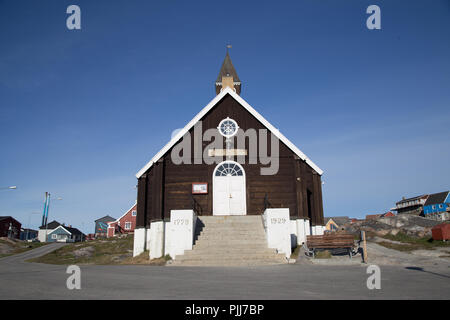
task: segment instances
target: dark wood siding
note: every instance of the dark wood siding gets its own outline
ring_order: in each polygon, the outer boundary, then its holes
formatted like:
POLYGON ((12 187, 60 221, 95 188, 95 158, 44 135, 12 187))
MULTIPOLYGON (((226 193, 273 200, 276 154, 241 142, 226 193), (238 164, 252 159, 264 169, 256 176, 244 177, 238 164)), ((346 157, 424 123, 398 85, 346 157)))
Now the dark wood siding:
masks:
MULTIPOLYGON (((198 215, 212 215, 213 209, 213 187, 212 175, 217 164, 194 164, 194 129, 191 129, 191 164, 173 164, 170 149, 159 162, 153 165, 147 172, 148 177, 139 179, 138 188, 138 227, 158 219, 170 218, 170 211, 176 209, 192 209, 194 204, 198 215), (208 195, 191 195, 192 182, 208 182, 208 195)), ((297 157, 287 146, 279 142, 279 171, 274 175, 260 175, 260 169, 271 165, 253 164, 249 164, 249 156, 245 156, 245 163, 241 163, 245 171, 246 181, 247 214, 252 215, 262 214, 264 210, 264 200, 266 195, 271 208, 289 208, 291 216, 308 218, 308 189, 311 193, 311 224, 314 225, 323 223, 322 201, 320 176, 302 160, 297 157)), ((229 117, 234 119, 242 130, 253 129, 266 129, 261 123, 235 100, 230 95, 226 95, 218 104, 202 118, 202 131, 212 128, 216 129, 222 119, 229 117)), ((271 154, 270 141, 271 137, 269 133, 268 138, 268 154, 271 154)), ((203 151, 211 142, 201 142, 203 151)), ((245 140, 245 148, 249 151, 249 139, 245 140)), ((223 139, 221 147, 225 148, 225 139, 223 139)), ((234 147, 238 148, 236 139, 234 139, 234 147)), ((237 161, 236 156, 232 160, 237 161)))
POLYGON ((147 196, 147 174, 142 175, 138 180, 137 204, 137 223, 136 221, 137 228, 141 227, 145 227, 148 220, 147 217, 147 209, 146 211, 148 197, 147 196))

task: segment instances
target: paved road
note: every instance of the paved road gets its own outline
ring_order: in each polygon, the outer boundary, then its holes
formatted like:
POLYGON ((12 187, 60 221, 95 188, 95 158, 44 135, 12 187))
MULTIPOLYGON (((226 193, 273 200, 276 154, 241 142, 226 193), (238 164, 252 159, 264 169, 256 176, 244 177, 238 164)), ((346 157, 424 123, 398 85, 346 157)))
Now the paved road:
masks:
POLYGON ((450 299, 450 265, 428 266, 424 269, 410 268, 403 266, 381 266, 381 290, 368 290, 366 284, 368 275, 365 266, 339 266, 305 265, 300 264, 242 268, 127 266, 81 266, 81 290, 67 290, 66 285, 67 277, 66 266, 49 265, 23 262, 23 260, 38 256, 60 245, 53 244, 18 255, 0 259, 0 299, 199 299, 203 300, 210 299, 394 299, 450 299))
POLYGON ((9 256, 0 259, 0 265, 9 265, 13 264, 14 265, 18 263, 21 263, 29 259, 36 258, 51 252, 68 244, 64 243, 51 243, 53 244, 48 244, 32 250, 26 251, 22 253, 9 256))

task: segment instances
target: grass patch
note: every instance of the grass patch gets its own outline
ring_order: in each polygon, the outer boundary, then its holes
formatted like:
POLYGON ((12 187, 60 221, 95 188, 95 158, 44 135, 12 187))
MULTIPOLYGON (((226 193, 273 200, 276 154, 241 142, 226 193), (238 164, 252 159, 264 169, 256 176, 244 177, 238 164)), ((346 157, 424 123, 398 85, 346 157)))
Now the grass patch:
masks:
POLYGON ((298 259, 298 257, 300 252, 301 246, 297 246, 293 252, 292 253, 290 257, 290 259, 298 259))
POLYGON ((380 237, 389 240, 398 242, 400 243, 395 243, 384 241, 378 243, 378 244, 386 247, 392 249, 400 251, 408 252, 416 250, 433 250, 441 247, 446 248, 446 247, 450 248, 450 242, 438 241, 428 237, 422 238, 418 238, 409 236, 403 233, 398 232, 395 236, 390 234, 380 237))
POLYGON ((104 238, 86 242, 69 244, 45 255, 37 258, 28 260, 28 262, 35 262, 39 263, 63 265, 75 264, 80 265, 84 264, 105 265, 165 265, 171 258, 169 255, 156 259, 149 260, 149 251, 144 252, 138 256, 132 257, 133 249, 133 235, 128 235, 121 238, 104 238))
POLYGON ((129 235, 121 238, 116 237, 112 238, 97 239, 92 241, 77 243, 72 243, 65 246, 38 258, 27 260, 30 262, 64 265, 69 264, 95 264, 99 265, 120 264, 125 260, 132 257, 133 245, 133 235, 129 235))
POLYGON ((324 251, 317 251, 315 254, 315 258, 320 259, 328 259, 332 258, 332 256, 331 252, 327 250, 322 250, 324 251))
POLYGON ((154 265, 161 266, 166 265, 167 261, 171 260, 170 254, 160 258, 150 260, 149 257, 149 251, 147 250, 135 257, 131 257, 121 262, 121 264, 130 265, 154 265))
POLYGON ((10 251, 9 252, 0 254, 0 258, 13 255, 16 254, 22 253, 33 249, 41 247, 47 244, 48 243, 34 242, 16 241, 12 241, 0 240, 0 246, 2 246, 9 247, 10 251))
POLYGON ((399 251, 406 252, 410 252, 414 250, 418 250, 418 247, 416 246, 412 246, 408 244, 399 244, 390 242, 382 241, 383 242, 378 242, 376 243, 387 248, 399 251))

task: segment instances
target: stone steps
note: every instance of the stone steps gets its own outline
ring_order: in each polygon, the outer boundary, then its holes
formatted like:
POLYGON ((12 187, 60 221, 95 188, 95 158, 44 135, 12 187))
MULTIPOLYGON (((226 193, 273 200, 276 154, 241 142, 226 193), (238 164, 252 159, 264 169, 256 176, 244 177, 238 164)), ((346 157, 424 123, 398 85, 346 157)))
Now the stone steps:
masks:
POLYGON ((260 236, 265 237, 265 233, 261 231, 241 230, 231 230, 233 229, 227 230, 223 230, 217 229, 219 230, 213 230, 210 229, 206 230, 202 230, 199 234, 203 236, 214 235, 219 235, 228 236, 241 237, 256 236, 260 236))
POLYGON ((245 249, 256 250, 263 248, 261 249, 266 249, 267 245, 266 244, 256 243, 235 243, 229 244, 217 243, 209 241, 208 241, 197 243, 193 246, 193 250, 197 249, 198 250, 202 250, 206 249, 211 250, 215 247, 215 250, 221 250, 217 248, 225 248, 232 250, 237 251, 245 249))
POLYGON ((200 250, 191 250, 185 251, 184 255, 177 257, 177 259, 189 256, 228 256, 232 255, 239 256, 246 255, 263 254, 267 254, 272 255, 277 252, 273 249, 260 247, 254 248, 247 248, 243 247, 238 251, 233 248, 227 248, 212 250, 206 250, 208 251, 200 250))
POLYGON ((238 240, 248 240, 252 239, 261 240, 265 240, 266 236, 263 234, 252 234, 244 235, 246 234, 222 233, 201 233, 200 235, 202 240, 203 239, 216 240, 214 239, 221 240, 231 239, 238 240))
MULTIPOLYGON (((265 259, 274 258, 274 252, 256 253, 246 253, 238 254, 231 252, 223 253, 219 252, 213 253, 194 253, 193 250, 191 254, 185 253, 184 255, 177 257, 176 261, 197 260, 207 261, 214 260, 261 260, 265 259)), ((285 255, 279 255, 278 258, 282 259, 285 255)))
POLYGON ((234 239, 199 239, 194 246, 195 248, 202 247, 220 247, 218 246, 225 247, 233 247, 237 248, 246 247, 250 245, 263 247, 262 242, 266 241, 264 240, 266 239, 248 239, 244 240, 234 239))
POLYGON ((171 266, 187 266, 220 267, 238 267, 261 266, 266 265, 283 264, 287 262, 283 261, 275 261, 266 259, 260 260, 243 260, 239 261, 233 260, 215 260, 205 261, 193 259, 191 260, 186 260, 181 262, 176 260, 172 262, 171 266))
POLYGON ((184 255, 176 256, 170 265, 177 266, 248 266, 282 264, 288 262, 283 254, 277 254, 276 250, 267 248, 267 243, 265 234, 260 216, 209 216, 207 217, 199 217, 201 229, 192 250, 185 251, 184 255))

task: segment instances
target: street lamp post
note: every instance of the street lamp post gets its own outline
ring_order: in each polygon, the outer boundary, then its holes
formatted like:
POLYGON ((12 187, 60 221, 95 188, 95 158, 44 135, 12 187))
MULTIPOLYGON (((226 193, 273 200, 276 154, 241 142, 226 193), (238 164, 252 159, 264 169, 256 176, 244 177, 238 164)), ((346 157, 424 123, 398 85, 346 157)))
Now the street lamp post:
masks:
POLYGON ((0 190, 13 190, 17 189, 17 186, 11 186, 7 187, 0 187, 0 190))

